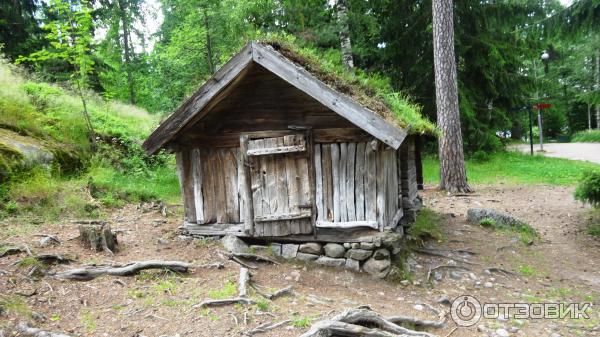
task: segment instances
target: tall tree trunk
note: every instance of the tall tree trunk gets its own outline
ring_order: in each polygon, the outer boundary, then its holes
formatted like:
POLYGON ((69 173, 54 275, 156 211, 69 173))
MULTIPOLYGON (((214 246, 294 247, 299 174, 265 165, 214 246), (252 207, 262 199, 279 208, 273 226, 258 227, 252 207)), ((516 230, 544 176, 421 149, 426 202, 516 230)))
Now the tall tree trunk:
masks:
POLYGON ((125 63, 125 70, 126 70, 131 104, 135 104, 136 102, 134 87, 134 83, 132 71, 131 67, 130 44, 129 21, 127 17, 126 7, 124 2, 125 0, 118 0, 119 10, 120 19, 122 24, 123 30, 123 44, 125 63))
POLYGON ((340 40, 342 56, 342 60, 344 65, 346 69, 350 70, 354 68, 354 64, 352 52, 352 48, 349 29, 348 18, 348 9, 347 5, 346 0, 337 0, 336 2, 338 22, 340 29, 339 36, 340 34, 340 40))
POLYGON ((210 32, 209 20, 206 7, 207 6, 203 7, 204 22, 206 34, 207 57, 207 61, 211 74, 215 74, 215 68, 213 60, 212 49, 212 44, 210 32))
MULTIPOLYGON (((596 92, 600 92, 600 49, 596 49, 596 92)), ((600 130, 600 103, 596 103, 596 129, 600 130)))
POLYGON ((433 26, 434 60, 437 115, 437 120, 441 133, 439 141, 440 175, 440 188, 453 192, 470 192, 471 190, 467 182, 465 168, 458 100, 457 73, 454 47, 453 0, 432 0, 433 26))
POLYGON ((587 103, 587 107, 588 123, 588 130, 592 130, 592 125, 591 108, 591 103, 587 103))

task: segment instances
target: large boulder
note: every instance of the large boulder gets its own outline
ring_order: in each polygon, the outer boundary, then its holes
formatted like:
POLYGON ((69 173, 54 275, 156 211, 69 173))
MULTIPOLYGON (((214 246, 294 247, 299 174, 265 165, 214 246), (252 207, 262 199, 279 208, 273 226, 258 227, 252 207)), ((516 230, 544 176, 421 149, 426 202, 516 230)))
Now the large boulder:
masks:
POLYGON ((239 253, 248 253, 249 249, 249 246, 243 241, 242 240, 235 236, 229 235, 225 235, 221 240, 221 242, 224 248, 229 252, 238 254, 239 253))
POLYGON ((296 259, 302 261, 313 261, 319 258, 319 255, 312 254, 300 252, 298 252, 296 256, 296 259))
POLYGON ((299 252, 310 254, 321 255, 322 251, 322 246, 320 243, 312 242, 310 243, 305 243, 300 245, 299 248, 299 252))
POLYGON ((343 245, 338 244, 334 243, 327 243, 323 248, 325 252, 325 254, 329 257, 335 258, 339 258, 344 257, 346 250, 343 245))
POLYGON ((498 211, 493 209, 483 208, 472 208, 467 211, 467 217, 468 221, 476 224, 480 224, 482 220, 486 219, 490 219, 494 221, 496 227, 511 227, 518 228, 523 227, 528 225, 520 220, 512 216, 498 211))
POLYGON ((282 251, 281 256, 287 259, 291 259, 296 258, 298 252, 299 246, 300 245, 294 244, 282 244, 282 251))

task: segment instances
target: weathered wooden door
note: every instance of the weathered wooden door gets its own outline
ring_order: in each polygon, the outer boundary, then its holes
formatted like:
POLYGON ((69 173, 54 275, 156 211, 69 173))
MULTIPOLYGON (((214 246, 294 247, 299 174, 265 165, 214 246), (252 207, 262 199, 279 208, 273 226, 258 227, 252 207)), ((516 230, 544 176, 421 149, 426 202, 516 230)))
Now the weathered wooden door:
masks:
POLYGON ((309 166, 312 146, 306 134, 291 134, 285 136, 268 138, 252 139, 242 136, 241 141, 241 149, 245 149, 247 166, 246 171, 249 176, 244 182, 249 185, 247 190, 252 200, 252 223, 254 236, 283 236, 293 234, 307 234, 313 232, 313 225, 312 221, 314 210, 313 194, 311 186, 311 170, 309 166))

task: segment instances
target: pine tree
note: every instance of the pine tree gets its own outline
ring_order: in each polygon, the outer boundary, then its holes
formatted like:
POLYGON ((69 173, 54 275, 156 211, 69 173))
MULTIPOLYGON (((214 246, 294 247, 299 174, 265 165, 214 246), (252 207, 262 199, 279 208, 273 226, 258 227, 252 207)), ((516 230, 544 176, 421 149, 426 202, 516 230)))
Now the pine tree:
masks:
POLYGON ((458 100, 457 74, 454 47, 453 0, 437 0, 432 2, 433 22, 433 37, 437 119, 441 134, 439 138, 440 179, 440 187, 451 192, 470 192, 471 190, 467 182, 465 169, 458 100))

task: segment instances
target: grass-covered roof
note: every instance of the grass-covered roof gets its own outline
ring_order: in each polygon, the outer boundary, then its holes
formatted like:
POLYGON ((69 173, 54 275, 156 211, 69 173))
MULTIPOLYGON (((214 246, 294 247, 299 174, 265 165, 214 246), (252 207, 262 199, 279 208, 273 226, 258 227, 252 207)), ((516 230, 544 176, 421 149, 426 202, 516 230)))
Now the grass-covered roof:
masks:
POLYGON ((414 103, 405 95, 393 89, 389 79, 379 74, 366 72, 356 68, 353 73, 345 69, 341 63, 342 58, 340 53, 337 49, 320 50, 295 43, 292 39, 268 38, 258 42, 272 47, 291 61, 302 67, 335 90, 350 97, 358 103, 374 111, 390 122, 406 130, 411 134, 436 133, 436 128, 434 124, 421 114, 421 108, 418 104, 414 103))

